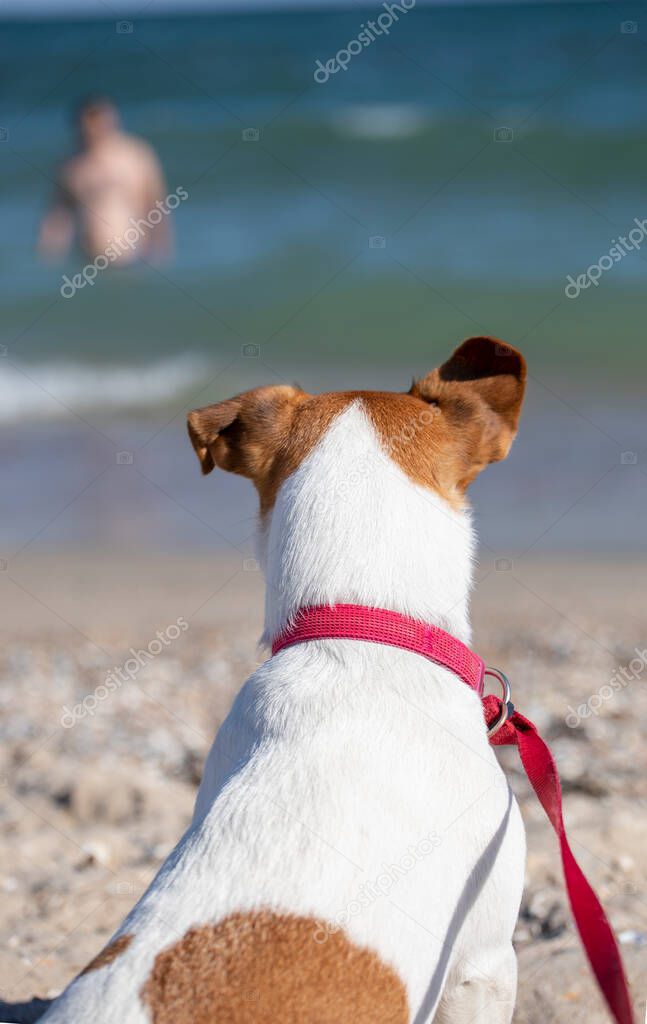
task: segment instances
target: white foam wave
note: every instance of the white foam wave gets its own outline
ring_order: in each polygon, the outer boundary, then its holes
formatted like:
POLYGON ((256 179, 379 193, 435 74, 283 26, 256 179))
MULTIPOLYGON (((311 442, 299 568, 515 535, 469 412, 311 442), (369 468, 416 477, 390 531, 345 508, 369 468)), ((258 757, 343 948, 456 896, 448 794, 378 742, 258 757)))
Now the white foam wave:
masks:
POLYGON ((427 128, 429 123, 429 118, 425 111, 415 105, 389 103, 387 104, 352 104, 337 110, 332 116, 333 124, 340 134, 362 139, 385 140, 396 140, 415 135, 427 128))
POLYGON ((184 356, 157 361, 146 365, 132 365, 124 364, 106 365, 72 362, 15 363, 0 358, 0 422, 16 422, 29 419, 57 419, 69 416, 71 412, 108 412, 128 409, 135 412, 163 405, 192 387, 207 382, 209 371, 214 372, 213 365, 198 356, 184 356))

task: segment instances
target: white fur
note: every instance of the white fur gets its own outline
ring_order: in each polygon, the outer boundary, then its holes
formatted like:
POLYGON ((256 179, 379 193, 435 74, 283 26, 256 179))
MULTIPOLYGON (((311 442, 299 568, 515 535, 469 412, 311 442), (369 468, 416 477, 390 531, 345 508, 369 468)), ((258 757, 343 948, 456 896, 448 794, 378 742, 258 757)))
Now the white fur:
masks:
MULTIPOLYGON (((292 647, 264 663, 245 683, 208 756, 192 825, 118 932, 134 934, 132 944, 112 965, 76 980, 45 1014, 46 1024, 147 1024, 148 1017, 138 997, 158 951, 178 940, 192 926, 216 921, 233 911, 267 907, 342 924, 352 941, 372 949, 395 968, 407 987, 412 1024, 434 1020, 441 1024, 509 1024, 517 974, 510 944, 523 882, 524 838, 520 815, 486 737, 479 698, 447 671, 410 652, 360 642, 327 640, 292 647)), ((395 609, 441 625, 465 641, 469 641, 468 605, 473 539, 468 515, 456 513, 439 497, 412 482, 386 454, 359 403, 342 413, 298 470, 281 487, 262 546, 267 578, 266 636, 273 636, 303 605, 343 601, 395 609)))
POLYGON ((436 493, 412 483, 379 445, 375 430, 357 401, 335 420, 323 440, 279 490, 263 555, 266 569, 266 640, 274 636, 300 607, 337 601, 390 608, 442 626, 464 641, 469 641, 468 606, 474 540, 468 513, 457 514, 436 493))

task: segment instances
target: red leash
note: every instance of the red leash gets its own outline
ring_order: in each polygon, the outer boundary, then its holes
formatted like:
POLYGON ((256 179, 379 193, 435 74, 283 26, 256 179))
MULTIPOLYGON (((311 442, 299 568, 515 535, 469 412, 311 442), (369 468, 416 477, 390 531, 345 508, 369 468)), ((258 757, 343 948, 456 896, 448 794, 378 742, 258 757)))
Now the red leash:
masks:
MULTIPOLYGON (((567 839, 563 817, 561 785, 557 768, 550 750, 532 723, 516 710, 491 740, 493 745, 516 744, 527 776, 559 839, 565 884, 574 918, 591 967, 614 1020, 619 1024, 633 1024, 634 1020, 628 986, 615 936, 597 896, 577 863, 567 839)), ((502 703, 496 696, 487 696, 483 700, 485 714, 488 725, 498 717, 502 703)))
POLYGON ((479 694, 482 700, 491 743, 496 746, 516 744, 527 776, 557 835, 560 846, 566 888, 574 919, 593 972, 616 1024, 635 1024, 627 981, 615 936, 597 896, 577 863, 567 839, 563 818, 561 785, 556 765, 550 750, 531 722, 514 709, 506 693, 505 702, 493 695, 483 696, 485 669, 483 661, 463 643, 443 630, 395 612, 354 605, 336 605, 307 608, 299 612, 293 624, 272 642, 272 655, 296 643, 324 639, 349 639, 386 644, 417 653, 449 669, 479 694))

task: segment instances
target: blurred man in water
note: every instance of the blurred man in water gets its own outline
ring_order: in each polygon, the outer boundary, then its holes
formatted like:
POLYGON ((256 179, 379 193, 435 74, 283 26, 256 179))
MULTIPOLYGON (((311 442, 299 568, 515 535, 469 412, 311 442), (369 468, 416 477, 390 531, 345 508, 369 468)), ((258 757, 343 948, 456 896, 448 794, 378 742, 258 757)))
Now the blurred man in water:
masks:
POLYGON ((80 151, 63 165, 59 173, 55 200, 42 222, 38 245, 41 255, 49 259, 65 256, 76 236, 83 251, 91 260, 108 251, 113 265, 131 263, 139 258, 157 260, 170 254, 171 240, 168 210, 157 223, 145 224, 152 210, 162 209, 166 190, 163 173, 155 153, 147 143, 122 131, 115 105, 106 97, 94 97, 83 102, 77 110, 77 125, 80 138, 80 151), (134 222, 140 222, 136 243, 123 244, 124 237, 132 237, 134 222))

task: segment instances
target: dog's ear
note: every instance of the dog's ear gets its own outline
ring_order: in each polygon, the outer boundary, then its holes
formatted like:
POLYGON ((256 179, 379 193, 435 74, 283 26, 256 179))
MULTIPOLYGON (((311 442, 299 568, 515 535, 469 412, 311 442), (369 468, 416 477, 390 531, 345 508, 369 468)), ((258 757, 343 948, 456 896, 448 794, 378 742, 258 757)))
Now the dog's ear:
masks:
POLYGON ((460 486, 466 487, 484 466, 507 455, 516 434, 525 389, 526 365, 523 356, 511 346, 490 337, 472 337, 462 343, 445 363, 411 386, 410 394, 436 406, 452 430, 449 436, 454 440, 462 467, 460 486))
POLYGON ((187 423, 190 439, 200 462, 202 473, 206 475, 213 470, 215 463, 211 448, 218 442, 222 432, 233 423, 238 414, 240 398, 237 397, 195 410, 189 413, 187 423))
POLYGON ((270 469, 277 451, 285 440, 295 407, 305 395, 297 387, 280 385, 256 388, 224 401, 192 411, 188 416, 188 429, 190 438, 201 465, 203 474, 208 474, 215 466, 248 477, 258 483, 270 469))

